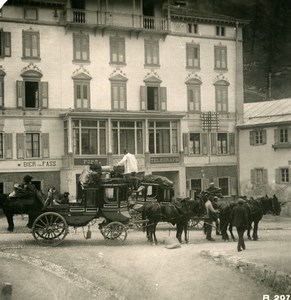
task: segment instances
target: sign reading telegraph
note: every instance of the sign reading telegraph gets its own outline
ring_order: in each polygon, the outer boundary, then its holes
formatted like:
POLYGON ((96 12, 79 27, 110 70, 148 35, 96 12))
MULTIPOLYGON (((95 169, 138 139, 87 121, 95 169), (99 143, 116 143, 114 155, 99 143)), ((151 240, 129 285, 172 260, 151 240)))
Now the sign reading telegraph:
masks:
POLYGON ((180 158, 175 156, 176 157, 150 157, 150 162, 151 164, 155 164, 172 163, 178 163, 180 162, 180 158))

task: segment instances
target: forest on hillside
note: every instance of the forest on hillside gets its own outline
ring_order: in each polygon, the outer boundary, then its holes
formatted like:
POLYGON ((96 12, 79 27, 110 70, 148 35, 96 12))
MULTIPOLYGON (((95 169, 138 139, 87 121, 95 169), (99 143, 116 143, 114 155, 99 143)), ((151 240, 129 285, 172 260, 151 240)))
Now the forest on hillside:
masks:
POLYGON ((244 80, 245 102, 261 101, 271 99, 279 99, 291 97, 291 33, 290 29, 291 25, 291 0, 189 0, 189 4, 198 5, 200 10, 206 10, 210 12, 235 17, 235 18, 249 20, 249 24, 245 26, 243 30, 244 48, 244 80))

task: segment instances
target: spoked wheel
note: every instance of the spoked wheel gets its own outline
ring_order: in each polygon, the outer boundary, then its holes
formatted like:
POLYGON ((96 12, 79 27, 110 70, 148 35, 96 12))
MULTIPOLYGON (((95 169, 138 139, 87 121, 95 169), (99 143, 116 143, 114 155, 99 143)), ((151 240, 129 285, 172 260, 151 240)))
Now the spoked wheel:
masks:
POLYGON ((108 224, 103 228, 102 228, 101 232, 104 238, 107 242, 121 243, 125 241, 127 237, 127 229, 125 225, 119 222, 112 222, 108 224))
POLYGON ((189 228, 201 230, 203 227, 203 221, 199 220, 191 219, 188 222, 188 226, 189 228))
POLYGON ((68 232, 68 226, 66 220, 60 214, 53 212, 46 212, 37 217, 33 224, 32 231, 33 236, 40 244, 50 246, 56 246, 60 244, 66 236, 68 232))
POLYGON ((134 224, 138 229, 143 230, 144 228, 144 224, 140 221, 142 221, 142 213, 139 212, 133 209, 132 209, 128 211, 130 212, 129 213, 131 217, 132 224, 134 224))

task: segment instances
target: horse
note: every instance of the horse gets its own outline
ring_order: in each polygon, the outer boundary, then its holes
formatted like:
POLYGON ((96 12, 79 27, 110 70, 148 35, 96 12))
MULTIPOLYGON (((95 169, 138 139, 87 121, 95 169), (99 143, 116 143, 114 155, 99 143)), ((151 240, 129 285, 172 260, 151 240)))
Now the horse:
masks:
POLYGON ((179 198, 170 203, 166 203, 150 202, 145 204, 142 208, 144 214, 148 220, 147 224, 146 224, 148 240, 154 245, 158 243, 156 236, 156 227, 159 222, 166 222, 176 225, 176 237, 181 244, 182 242, 182 234, 184 230, 185 236, 185 242, 188 243, 188 222, 191 217, 196 216, 201 216, 205 211, 205 207, 204 202, 200 199, 183 198, 179 198))
MULTIPOLYGON (((275 194, 271 198, 267 196, 254 199, 252 198, 248 200, 243 204, 246 208, 248 214, 249 222, 247 229, 247 236, 249 240, 258 240, 258 225, 264 214, 271 213, 275 215, 280 215, 281 209, 281 204, 275 194), (252 237, 251 236, 252 223, 254 225, 252 237)), ((219 211, 220 209, 220 220, 222 239, 225 240, 229 240, 229 237, 227 233, 228 228, 232 238, 235 242, 235 238, 232 231, 232 225, 231 214, 233 209, 238 203, 234 201, 231 201, 220 204, 219 211)))
POLYGON ((24 189, 17 189, 11 194, 2 194, 0 202, 0 206, 1 206, 6 217, 8 224, 7 231, 14 232, 14 225, 13 216, 16 214, 28 214, 29 217, 27 227, 30 228, 32 227, 34 221, 44 206, 42 199, 43 199, 43 194, 39 191, 35 192, 31 192, 24 189))

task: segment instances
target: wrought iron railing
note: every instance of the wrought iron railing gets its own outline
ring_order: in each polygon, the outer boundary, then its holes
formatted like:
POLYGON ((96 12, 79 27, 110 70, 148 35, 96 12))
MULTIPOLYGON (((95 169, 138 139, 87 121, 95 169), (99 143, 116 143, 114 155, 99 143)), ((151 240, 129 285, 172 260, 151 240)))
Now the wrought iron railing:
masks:
POLYGON ((67 9, 64 16, 66 24, 86 25, 91 26, 107 26, 129 28, 141 29, 161 31, 169 31, 168 20, 165 18, 150 17, 141 15, 119 13, 113 12, 92 11, 73 9, 67 9))

